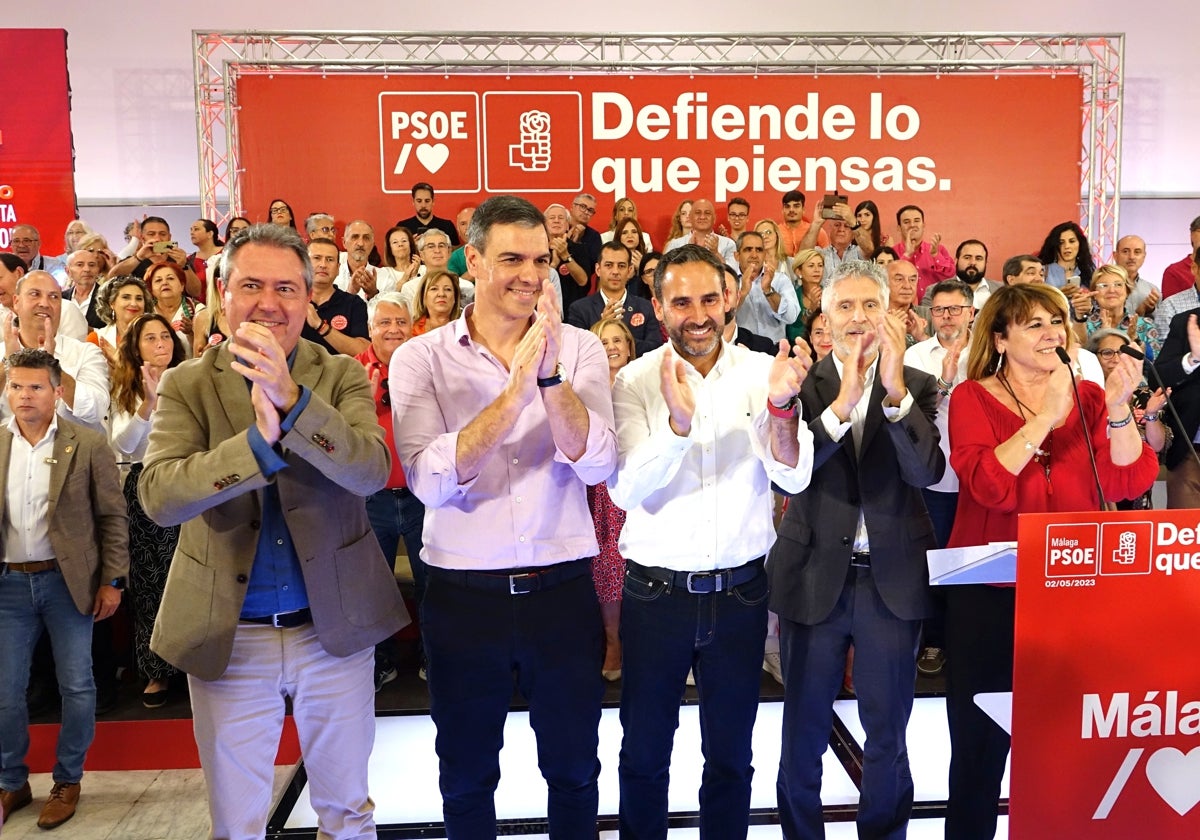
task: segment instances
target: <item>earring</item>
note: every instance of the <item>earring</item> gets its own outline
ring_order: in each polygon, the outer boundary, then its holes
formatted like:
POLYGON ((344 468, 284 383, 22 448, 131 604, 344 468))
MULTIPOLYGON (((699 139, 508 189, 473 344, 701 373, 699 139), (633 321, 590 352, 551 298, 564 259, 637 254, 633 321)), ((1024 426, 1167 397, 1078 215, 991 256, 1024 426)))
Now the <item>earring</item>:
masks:
POLYGON ((1004 352, 1006 351, 1000 350, 996 365, 996 373, 998 374, 1001 370, 1003 366, 1004 360, 1004 352))

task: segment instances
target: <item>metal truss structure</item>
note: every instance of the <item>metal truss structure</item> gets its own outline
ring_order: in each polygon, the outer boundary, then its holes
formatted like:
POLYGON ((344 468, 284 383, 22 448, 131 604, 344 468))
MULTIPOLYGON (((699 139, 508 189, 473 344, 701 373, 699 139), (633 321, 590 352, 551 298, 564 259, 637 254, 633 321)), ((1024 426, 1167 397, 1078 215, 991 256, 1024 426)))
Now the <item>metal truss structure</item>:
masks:
POLYGON ((667 35, 662 34, 289 32, 194 32, 193 36, 202 215, 222 222, 241 208, 236 89, 238 76, 254 73, 487 73, 526 74, 550 69, 583 74, 610 73, 760 74, 775 73, 851 74, 1077 73, 1083 80, 1080 168, 1081 182, 1080 222, 1096 253, 1112 253, 1118 228, 1124 37, 1118 34, 785 34, 775 33, 667 35))

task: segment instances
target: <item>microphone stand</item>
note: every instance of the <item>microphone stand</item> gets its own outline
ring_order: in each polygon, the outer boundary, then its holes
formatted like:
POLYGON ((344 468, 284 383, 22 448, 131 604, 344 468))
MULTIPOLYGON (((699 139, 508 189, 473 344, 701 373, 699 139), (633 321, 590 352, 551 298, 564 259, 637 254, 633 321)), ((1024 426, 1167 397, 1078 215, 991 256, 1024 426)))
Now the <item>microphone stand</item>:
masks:
POLYGON ((1055 347, 1056 354, 1062 363, 1068 367, 1076 406, 1080 419, 1089 456, 1091 468, 1099 500, 1099 510, 1103 511, 1107 508, 1099 476, 1094 445, 1091 436, 1088 420, 1084 413, 1070 356, 1062 346, 1055 347))
POLYGON ((1191 437, 1186 432, 1171 398, 1163 381, 1154 364, 1145 364, 1145 354, 1130 345, 1124 345, 1120 348, 1120 352, 1142 362, 1144 371, 1149 371, 1157 388, 1162 389, 1165 397, 1165 404, 1175 424, 1175 429, 1181 434, 1194 461, 1200 466, 1200 454, 1198 454, 1191 437))

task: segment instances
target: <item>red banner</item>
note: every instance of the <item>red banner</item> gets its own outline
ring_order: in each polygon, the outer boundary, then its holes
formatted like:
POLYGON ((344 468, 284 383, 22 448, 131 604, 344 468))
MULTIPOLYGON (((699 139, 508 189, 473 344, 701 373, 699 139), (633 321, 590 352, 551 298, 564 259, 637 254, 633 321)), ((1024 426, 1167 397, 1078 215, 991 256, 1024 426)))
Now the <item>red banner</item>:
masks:
POLYGON ((780 194, 795 188, 807 193, 810 215, 826 192, 877 202, 885 233, 896 234, 895 212, 906 203, 925 209, 928 235, 939 233, 951 251, 962 238, 982 238, 990 247, 994 276, 1005 257, 1037 248, 1052 225, 1078 216, 1082 81, 1076 76, 989 76, 605 75, 542 73, 535 75, 243 75, 237 85, 243 200, 249 217, 264 221, 270 200, 282 196, 300 216, 321 209, 343 222, 359 216, 383 226, 413 214, 407 191, 415 182, 428 181, 439 191, 434 213, 445 218, 491 193, 524 193, 541 206, 587 191, 597 195, 601 207, 592 226, 604 229, 616 198, 633 197, 644 227, 662 245, 674 210, 684 198, 712 197, 724 224, 724 202, 738 194, 752 204, 751 221, 781 218, 780 194))
POLYGON ((0 29, 0 78, 4 91, 4 106, 0 114, 0 250, 11 250, 11 232, 17 224, 32 224, 40 230, 42 254, 53 256, 62 252, 65 227, 75 216, 75 196, 65 29, 0 29))
POLYGON ((1154 838, 1164 840, 1200 837, 1200 674, 1193 644, 1200 621, 1200 524, 1195 510, 1021 516, 1019 530, 1010 831, 1012 837, 1154 838))

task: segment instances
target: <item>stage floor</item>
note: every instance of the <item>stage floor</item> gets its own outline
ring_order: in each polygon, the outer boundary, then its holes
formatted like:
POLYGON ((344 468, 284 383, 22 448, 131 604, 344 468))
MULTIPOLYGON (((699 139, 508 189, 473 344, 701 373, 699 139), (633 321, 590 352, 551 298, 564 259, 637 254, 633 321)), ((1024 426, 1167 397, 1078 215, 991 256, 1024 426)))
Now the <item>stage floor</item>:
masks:
MULTIPOLYGON (((381 838, 443 838, 433 724, 426 713, 378 716, 375 747, 370 766, 371 789, 381 838)), ((943 698, 916 698, 907 732, 916 803, 909 838, 940 838, 950 751, 943 698)), ((505 834, 536 838, 545 837, 545 785, 537 768, 534 740, 527 713, 514 711, 508 716, 501 758, 502 778, 496 796, 497 814, 505 834)), ((823 795, 830 839, 855 836, 853 818, 859 796, 857 782, 864 737, 854 699, 835 702, 836 722, 830 748, 825 752, 823 795)), ((683 705, 672 758, 669 806, 672 819, 671 838, 699 837, 694 825, 702 763, 697 706, 683 705)), ((781 701, 761 702, 753 739, 756 772, 752 788, 751 837, 777 837, 775 781, 780 751, 781 701)), ((600 826, 600 838, 616 837, 615 820, 618 806, 617 763, 621 734, 617 708, 604 709, 600 726, 600 826)), ((316 824, 301 770, 289 795, 285 795, 271 821, 276 837, 314 837, 316 824)), ((1007 837, 1007 819, 1002 816, 998 837, 1007 837)), ((1008 797, 1008 776, 1006 772, 1001 796, 1008 797)))

